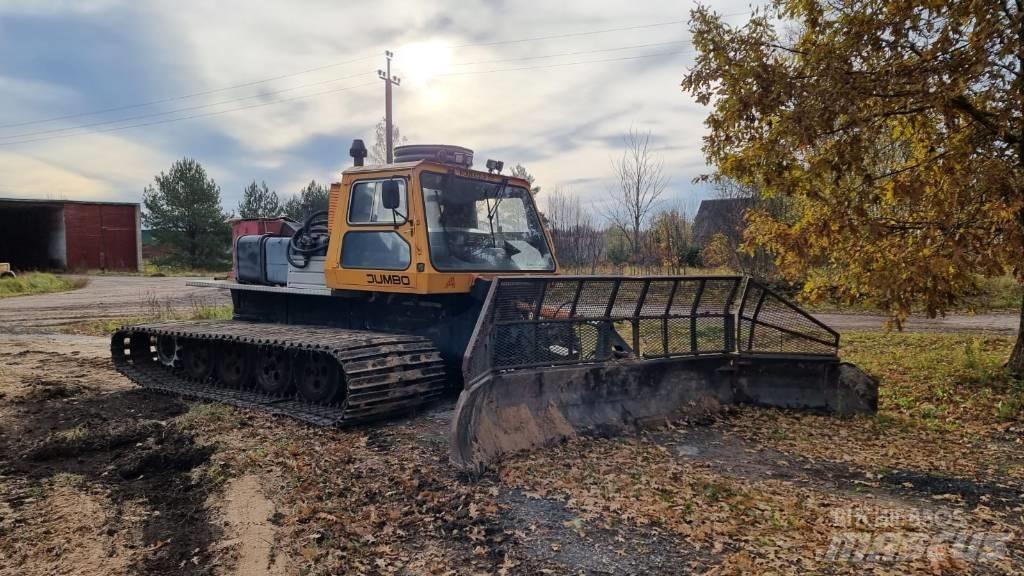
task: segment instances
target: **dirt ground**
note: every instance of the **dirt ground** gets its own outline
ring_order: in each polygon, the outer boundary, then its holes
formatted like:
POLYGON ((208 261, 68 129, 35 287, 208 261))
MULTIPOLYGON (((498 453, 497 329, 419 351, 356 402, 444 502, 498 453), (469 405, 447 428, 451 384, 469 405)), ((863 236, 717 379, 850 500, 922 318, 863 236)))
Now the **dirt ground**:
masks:
MULTIPOLYGON (((136 389, 110 367, 103 338, 21 334, 0 337, 0 574, 232 574, 361 573, 664 574, 721 569, 747 548, 770 550, 761 531, 775 526, 793 557, 780 556, 781 573, 795 572, 830 548, 823 531, 836 522, 835 513, 875 508, 909 517, 956 518, 958 531, 1020 535, 1021 476, 985 480, 895 468, 885 470, 823 458, 801 457, 770 447, 743 433, 765 431, 754 415, 741 413, 723 421, 680 425, 635 439, 581 440, 534 457, 520 457, 477 479, 457 475, 445 462, 450 405, 396 423, 349 430, 324 430, 243 410, 182 401, 136 389), (621 500, 641 486, 658 497, 637 509, 621 500), (799 541, 795 528, 802 526, 815 540, 799 541)), ((999 574, 1008 567, 1024 568, 1022 552, 1013 542, 1004 564, 971 564, 969 572, 999 574)), ((1009 443, 1000 457, 1021 471, 1020 444, 1009 443)), ((817 563, 823 572, 846 572, 857 565, 817 563)))
MULTIPOLYGON (((451 402, 393 423, 330 431, 246 410, 181 400, 140 390, 113 370, 105 338, 47 333, 27 317, 0 330, 0 575, 101 574, 745 574, 749 573, 894 574, 1024 574, 1022 429, 1010 425, 986 434, 965 431, 905 432, 870 419, 837 420, 819 416, 742 408, 716 420, 677 423, 632 437, 582 439, 539 453, 516 457, 477 477, 458 474, 446 462, 451 402), (880 533, 904 556, 880 554, 880 533)), ((48 325, 62 323, 61 314, 104 314, 86 309, 99 303, 63 307, 50 296, 20 303, 48 325)), ((15 318, 11 300, 0 303, 2 318, 15 318)))

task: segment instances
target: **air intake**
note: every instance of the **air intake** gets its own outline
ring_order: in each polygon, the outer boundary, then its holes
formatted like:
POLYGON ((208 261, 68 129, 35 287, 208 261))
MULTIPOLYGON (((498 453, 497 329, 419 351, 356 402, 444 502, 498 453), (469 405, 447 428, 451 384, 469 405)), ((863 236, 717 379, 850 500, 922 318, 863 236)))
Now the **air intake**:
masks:
POLYGON ((394 162, 407 162, 424 160, 470 168, 473 162, 473 151, 464 147, 449 145, 405 145, 394 148, 394 162))

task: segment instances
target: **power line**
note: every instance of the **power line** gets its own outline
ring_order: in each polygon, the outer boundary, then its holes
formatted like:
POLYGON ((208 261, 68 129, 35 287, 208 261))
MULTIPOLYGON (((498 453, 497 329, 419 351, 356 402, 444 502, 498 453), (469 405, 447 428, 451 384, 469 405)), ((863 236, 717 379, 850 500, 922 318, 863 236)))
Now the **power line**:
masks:
POLYGON ((142 119, 167 115, 201 109, 209 108, 227 103, 277 95, 301 89, 350 79, 369 74, 368 70, 367 72, 305 84, 279 90, 240 97, 226 99, 215 102, 203 104, 161 112, 157 112, 72 126, 5 136, 0 136, 0 144, 4 140, 33 137, 42 135, 60 133, 142 119))
POLYGON ((622 31, 643 29, 673 25, 687 22, 686 18, 664 22, 624 27, 611 28, 573 33, 559 34, 490 42, 457 45, 453 48, 480 47, 511 44, 544 40, 593 35, 622 31))
MULTIPOLYGON (((364 84, 312 93, 289 98, 218 111, 144 123, 135 124, 73 134, 47 136, 25 140, 16 141, 0 142, 0 147, 4 146, 38 142, 84 135, 112 132, 135 128, 169 123, 192 119, 215 116, 222 114, 295 101, 322 95, 340 92, 375 84, 375 81, 364 84)), ((458 72, 436 75, 440 77, 457 76, 534 70, 597 63, 633 60, 686 53, 685 51, 674 51, 624 57, 534 66, 477 71, 458 72)))
MULTIPOLYGON (((55 135, 16 141, 0 142, 0 147, 4 146, 31 143, 56 139, 111 132, 206 117, 216 116, 221 114, 294 101, 348 90, 375 84, 377 82, 371 82, 348 87, 329 90, 278 100, 218 111, 156 121, 109 128, 72 134, 55 135)), ((616 58, 592 60, 535 66, 477 71, 458 72, 438 75, 436 77, 443 77, 533 70, 598 63, 633 60, 686 53, 685 51, 675 51, 616 58)))
POLYGON ((6 142, 0 142, 0 147, 11 145, 21 144, 87 135, 119 131, 129 129, 163 124, 192 119, 215 116, 227 113, 294 101, 322 95, 336 93, 377 84, 375 81, 357 85, 329 90, 268 102, 259 103, 247 106, 187 116, 125 126, 121 126, 73 134, 50 136, 26 140, 6 142))
MULTIPOLYGON (((251 95, 224 99, 219 101, 160 112, 156 112, 53 129, 27 132, 0 137, 0 144, 7 143, 3 141, 20 141, 50 134, 61 134, 78 130, 127 122, 210 108, 224 104, 277 95, 301 89, 355 78, 366 73, 361 73, 342 77, 302 84, 279 90, 251 95)), ((603 49, 585 50, 527 57, 470 62, 454 63, 455 66, 510 62, 543 59, 568 56, 611 52, 625 50, 684 43, 687 41, 669 41, 603 49)), ((474 73, 472 72, 455 73, 455 75, 474 73)), ((480 73, 490 73, 493 71, 484 71, 480 73)))
POLYGON ((477 71, 456 72, 439 74, 434 77, 444 77, 494 73, 518 71, 535 70, 595 63, 599 63, 634 60, 662 56, 684 54, 690 52, 685 50, 654 53, 632 56, 575 62, 551 64, 545 65, 477 71))
MULTIPOLYGON (((376 58, 375 54, 306 69, 299 71, 223 87, 195 92, 154 100, 34 120, 14 123, 0 124, 0 129, 32 125, 70 119, 150 106, 188 99, 261 84, 355 63, 376 58)), ((685 18, 670 21, 586 31, 479 43, 470 43, 453 46, 456 48, 483 47, 555 39, 586 36, 608 33, 668 26, 687 22, 685 18)), ((751 13, 749 11, 723 15, 727 17, 751 13)))
MULTIPOLYGON (((549 35, 498 41, 457 45, 453 48, 481 47, 555 39, 584 36, 595 35, 614 32, 644 29, 674 25, 688 22, 688 19, 678 19, 670 21, 631 26, 610 28, 580 32, 549 35)), ((752 11, 739 12, 721 15, 722 18, 743 15, 752 13, 752 11)))
POLYGON ((678 40, 634 45, 621 47, 576 51, 525 57, 502 59, 454 63, 453 66, 460 66, 486 64, 543 59, 567 56, 571 56, 587 54, 611 52, 668 45, 687 43, 687 40, 678 40))
POLYGON ((186 94, 145 102, 65 115, 30 121, 0 125, 0 129, 31 125, 79 117, 97 115, 110 112, 132 109, 188 99, 265 83, 306 74, 322 70, 354 63, 375 58, 373 55, 316 67, 296 72, 219 88, 186 94))

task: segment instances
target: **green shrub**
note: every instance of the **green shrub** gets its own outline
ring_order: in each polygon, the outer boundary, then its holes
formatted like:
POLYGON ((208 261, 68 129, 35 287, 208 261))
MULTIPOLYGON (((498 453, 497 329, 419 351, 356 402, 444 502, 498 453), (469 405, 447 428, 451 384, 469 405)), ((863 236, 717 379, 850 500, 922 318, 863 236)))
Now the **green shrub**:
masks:
POLYGON ((6 297, 67 291, 77 289, 86 285, 88 281, 83 278, 74 278, 45 273, 29 272, 13 278, 8 277, 0 279, 0 298, 6 297))

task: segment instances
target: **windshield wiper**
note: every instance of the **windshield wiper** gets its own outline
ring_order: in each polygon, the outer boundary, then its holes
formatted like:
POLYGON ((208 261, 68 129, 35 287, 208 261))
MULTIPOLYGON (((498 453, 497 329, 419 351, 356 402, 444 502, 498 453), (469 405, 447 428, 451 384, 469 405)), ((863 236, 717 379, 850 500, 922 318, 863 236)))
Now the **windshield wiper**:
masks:
POLYGON ((499 206, 504 196, 504 192, 508 182, 508 177, 503 177, 500 185, 495 192, 495 203, 492 209, 490 202, 490 198, 485 195, 485 201, 487 205, 487 215, 489 223, 490 232, 492 243, 492 248, 496 246, 496 240, 494 228, 494 221, 499 206))

